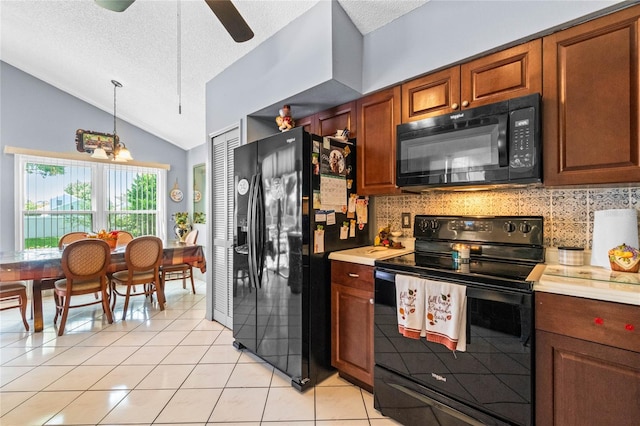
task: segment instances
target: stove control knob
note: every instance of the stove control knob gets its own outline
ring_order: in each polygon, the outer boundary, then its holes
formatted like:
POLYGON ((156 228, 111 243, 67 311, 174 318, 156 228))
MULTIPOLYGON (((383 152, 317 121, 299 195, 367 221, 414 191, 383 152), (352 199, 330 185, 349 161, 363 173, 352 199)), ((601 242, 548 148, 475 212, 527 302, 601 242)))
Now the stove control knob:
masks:
POLYGON ((505 224, 503 226, 503 230, 508 233, 512 233, 515 232, 516 228, 515 224, 514 224, 511 222, 505 222, 505 224))
POLYGON ((524 234, 531 232, 532 226, 527 223, 521 223, 519 227, 520 232, 521 232, 524 234))
POLYGON ((429 225, 430 229, 435 230, 437 230, 439 227, 439 222, 437 220, 433 219, 434 220, 431 220, 429 225))

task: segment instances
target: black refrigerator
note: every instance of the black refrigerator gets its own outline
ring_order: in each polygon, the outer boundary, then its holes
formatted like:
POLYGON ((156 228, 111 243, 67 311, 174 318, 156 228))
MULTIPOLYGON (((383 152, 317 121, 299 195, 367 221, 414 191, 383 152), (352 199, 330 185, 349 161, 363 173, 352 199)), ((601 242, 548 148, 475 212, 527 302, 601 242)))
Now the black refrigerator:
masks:
POLYGON ((329 252, 368 245, 367 199, 356 195, 356 147, 354 141, 344 141, 312 135, 298 127, 234 149, 234 181, 235 187, 233 269, 233 323, 234 347, 247 349, 291 377, 291 385, 302 391, 317 384, 332 373, 330 311, 331 304, 329 252))

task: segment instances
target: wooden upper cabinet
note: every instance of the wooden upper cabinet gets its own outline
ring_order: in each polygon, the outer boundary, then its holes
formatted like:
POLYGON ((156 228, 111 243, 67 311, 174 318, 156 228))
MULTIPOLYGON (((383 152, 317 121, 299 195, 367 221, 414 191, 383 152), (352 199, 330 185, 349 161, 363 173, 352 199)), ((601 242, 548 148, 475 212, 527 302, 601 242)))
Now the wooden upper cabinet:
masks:
POLYGON ((533 93, 540 93, 542 89, 541 40, 537 39, 496 53, 413 80, 402 85, 402 122, 413 121, 462 109, 475 107, 533 93))
POLYGON ((460 100, 460 76, 459 67, 453 67, 411 81, 401 86, 402 94, 402 122, 408 122, 451 112, 459 108, 460 100))
POLYGON ((363 97, 357 101, 357 190, 359 195, 379 195, 399 193, 399 189, 395 186, 396 154, 396 127, 400 122, 400 98, 401 94, 400 85, 363 97))
POLYGON ((296 127, 303 127, 306 132, 311 133, 315 133, 315 121, 316 115, 312 115, 306 117, 300 118, 298 119, 294 117, 296 127))
POLYGON ((357 138, 356 100, 316 114, 315 133, 321 136, 328 136, 335 135, 337 130, 349 129, 350 133, 349 138, 357 138))
POLYGON ((640 6, 634 6, 619 12, 549 35, 543 39, 543 63, 544 73, 543 90, 544 184, 552 185, 640 182, 640 170, 639 109, 640 99, 639 48, 640 44, 639 29, 640 6))
POLYGON ((532 41, 477 59, 461 65, 461 104, 463 108, 480 106, 542 91, 542 54, 541 47, 542 43, 540 38, 532 41))

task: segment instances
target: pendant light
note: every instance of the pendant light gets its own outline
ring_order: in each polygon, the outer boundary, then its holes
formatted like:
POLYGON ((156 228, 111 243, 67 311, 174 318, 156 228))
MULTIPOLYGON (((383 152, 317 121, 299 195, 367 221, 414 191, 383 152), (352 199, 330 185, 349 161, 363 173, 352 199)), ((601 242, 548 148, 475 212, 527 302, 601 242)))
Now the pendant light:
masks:
MULTIPOLYGON (((111 82, 114 86, 114 108, 113 119, 114 123, 113 138, 113 161, 118 162, 125 162, 133 160, 133 158, 123 142, 120 142, 117 136, 116 125, 116 92, 117 88, 122 87, 121 83, 115 80, 111 80, 111 82)), ((100 144, 94 151, 91 157, 97 159, 110 159, 107 153, 100 144)))

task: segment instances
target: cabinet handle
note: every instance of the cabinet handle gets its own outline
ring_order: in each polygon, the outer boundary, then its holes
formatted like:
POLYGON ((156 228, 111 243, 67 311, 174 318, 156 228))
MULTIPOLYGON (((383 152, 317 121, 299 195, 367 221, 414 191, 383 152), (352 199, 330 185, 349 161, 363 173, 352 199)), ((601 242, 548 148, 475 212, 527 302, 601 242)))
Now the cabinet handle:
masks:
POLYGON ((359 274, 352 273, 348 273, 348 276, 352 278, 359 278, 359 274))
POLYGON ((626 330, 629 331, 633 331, 634 329, 634 325, 632 324, 626 324, 625 327, 626 330))
POLYGON ((462 102, 462 107, 466 107, 469 106, 469 102, 465 100, 465 101, 462 102))
POLYGON ((603 325, 604 321, 603 318, 599 317, 597 317, 594 319, 594 323, 597 325, 603 325))
POLYGON ((457 110, 459 107, 460 106, 456 103, 453 103, 451 106, 451 107, 453 110, 457 110))
POLYGON ((369 303, 373 305, 374 304, 374 300, 372 297, 370 300, 369 298, 369 303))

